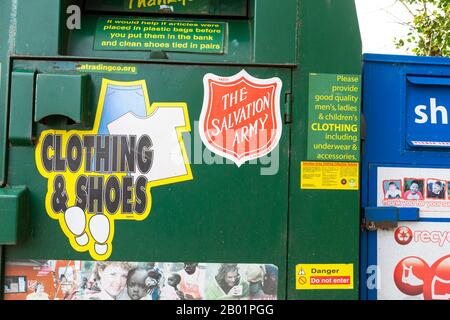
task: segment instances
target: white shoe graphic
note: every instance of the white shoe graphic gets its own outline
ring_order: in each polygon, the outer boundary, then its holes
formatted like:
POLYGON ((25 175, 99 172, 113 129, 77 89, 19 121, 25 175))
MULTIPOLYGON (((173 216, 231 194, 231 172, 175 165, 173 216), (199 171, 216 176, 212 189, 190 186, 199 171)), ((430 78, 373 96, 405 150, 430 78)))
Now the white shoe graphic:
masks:
POLYGON ((88 244, 89 240, 88 236, 85 231, 86 225, 86 217, 84 212, 81 208, 77 207, 71 207, 65 211, 64 216, 65 222, 68 228, 76 237, 75 239, 78 245, 82 246, 86 246, 88 244))
POLYGON ((414 286, 420 286, 424 284, 423 280, 422 280, 416 276, 413 272, 413 266, 409 266, 409 267, 402 263, 403 267, 402 282, 409 285, 414 286))
POLYGON ((108 249, 108 245, 106 243, 109 237, 110 230, 110 226, 108 218, 102 214, 97 214, 92 217, 89 222, 89 229, 93 239, 97 242, 94 245, 94 249, 97 254, 101 256, 106 254, 108 249))

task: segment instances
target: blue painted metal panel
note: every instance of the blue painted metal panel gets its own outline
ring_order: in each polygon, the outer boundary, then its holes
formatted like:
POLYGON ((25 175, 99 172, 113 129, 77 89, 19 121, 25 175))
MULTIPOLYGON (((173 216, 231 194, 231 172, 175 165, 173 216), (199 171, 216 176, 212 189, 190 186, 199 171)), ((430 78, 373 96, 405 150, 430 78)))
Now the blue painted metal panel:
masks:
POLYGON ((388 222, 396 223, 398 220, 398 209, 395 207, 368 207, 366 208, 365 209, 365 218, 370 221, 377 222, 390 221, 388 222))
POLYGON ((395 223, 399 221, 419 221, 419 208, 408 208, 386 207, 366 207, 364 211, 366 219, 370 221, 377 222, 389 221, 390 222, 395 223))
MULTIPOLYGON (((450 168, 450 115, 450 59, 446 58, 383 55, 369 54, 364 56, 363 75, 363 105, 362 109, 366 122, 366 135, 363 147, 362 172, 362 197, 361 202, 367 219, 374 221, 414 221, 418 219, 422 222, 448 223, 450 219, 419 218, 418 208, 400 208, 397 212, 392 208, 377 208, 377 167, 450 168)), ((361 240, 361 299, 377 300, 377 289, 365 285, 373 274, 366 272, 377 266, 378 254, 384 254, 377 247, 377 232, 364 231, 361 240)))

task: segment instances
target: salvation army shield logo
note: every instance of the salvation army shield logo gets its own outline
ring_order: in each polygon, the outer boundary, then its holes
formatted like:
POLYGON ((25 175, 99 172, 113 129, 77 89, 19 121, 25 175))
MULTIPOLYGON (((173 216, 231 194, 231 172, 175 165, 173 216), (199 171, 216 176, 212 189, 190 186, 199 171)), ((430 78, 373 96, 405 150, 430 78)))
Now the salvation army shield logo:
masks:
POLYGON ((239 167, 247 161, 262 157, 277 147, 282 134, 282 124, 280 110, 280 100, 282 85, 282 81, 277 77, 269 79, 257 79, 243 70, 232 77, 222 77, 212 74, 205 74, 204 79, 204 85, 205 93, 199 128, 201 139, 208 149, 223 157, 231 160, 239 167))

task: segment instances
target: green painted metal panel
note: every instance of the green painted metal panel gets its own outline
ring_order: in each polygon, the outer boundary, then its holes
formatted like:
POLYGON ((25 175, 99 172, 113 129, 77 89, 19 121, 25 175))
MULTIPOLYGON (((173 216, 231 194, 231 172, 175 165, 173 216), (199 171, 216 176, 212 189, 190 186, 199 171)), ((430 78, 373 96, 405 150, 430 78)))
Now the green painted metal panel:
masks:
POLYGON ((35 78, 35 71, 21 71, 17 72, 12 72, 10 108, 10 119, 9 139, 12 145, 32 145, 33 131, 33 118, 34 100, 35 78))
POLYGON ((28 227, 26 217, 29 211, 28 204, 27 189, 24 187, 19 187, 9 188, 10 187, 0 189, 0 200, 1 204, 0 211, 0 221, 3 221, 0 225, 0 245, 16 245, 25 240, 24 237, 28 227))
POLYGON ((260 63, 296 63, 297 35, 297 0, 285 0, 280 2, 274 1, 258 1, 253 0, 253 14, 253 57, 255 62, 260 63))
POLYGON ((55 116, 62 116, 69 119, 76 124, 86 124, 89 114, 86 104, 89 90, 88 83, 89 77, 85 74, 43 73, 37 75, 36 84, 36 98, 34 118, 35 123, 41 121, 45 118, 55 116))
MULTIPOLYGON (((223 17, 212 16, 196 17, 194 21, 200 23, 216 22, 228 24, 225 36, 226 51, 222 54, 204 53, 195 54, 182 52, 170 52, 170 50, 163 50, 164 54, 160 55, 163 59, 171 61, 190 62, 239 63, 246 64, 250 63, 273 64, 292 64, 296 63, 297 31, 297 4, 296 0, 283 1, 282 7, 275 1, 252 1, 248 2, 249 14, 241 19, 231 19, 227 16, 223 17)), ((124 51, 118 52, 114 51, 94 50, 94 37, 99 15, 95 14, 83 15, 83 27, 79 30, 72 31, 69 39, 67 55, 106 58, 140 60, 157 60, 151 50, 137 51, 124 51)), ((228 2, 220 1, 220 7, 228 7, 228 2)), ((114 14, 106 15, 104 13, 100 16, 109 17, 114 17, 114 14)))
MULTIPOLYGON (((15 59, 14 70, 36 70, 41 74, 74 74, 84 73, 90 77, 88 91, 70 86, 62 98, 55 89, 60 87, 57 81, 47 86, 42 108, 61 109, 72 112, 71 103, 83 101, 80 91, 87 92, 87 112, 81 112, 80 119, 88 113, 87 126, 56 121, 35 124, 36 135, 47 129, 84 130, 92 126, 103 78, 119 81, 146 80, 151 102, 187 102, 192 132, 182 134, 192 158, 202 158, 204 147, 199 138, 195 121, 199 119, 203 98, 203 76, 209 72, 223 76, 234 75, 244 68, 252 75, 260 78, 279 77, 283 82, 282 102, 287 101, 284 109, 292 123, 284 126, 280 146, 280 161, 277 175, 260 176, 261 165, 243 166, 195 163, 191 166, 194 180, 152 188, 152 213, 144 222, 118 221, 116 225, 112 260, 145 261, 179 261, 273 263, 280 267, 279 298, 300 299, 358 299, 359 211, 359 191, 300 191, 300 163, 307 159, 308 85, 310 73, 360 74, 361 46, 354 2, 350 0, 291 0, 280 2, 256 0, 248 2, 248 13, 231 19, 231 11, 222 17, 217 12, 192 18, 197 21, 216 21, 228 24, 227 49, 223 54, 202 54, 154 51, 94 51, 95 32, 99 16, 105 16, 105 12, 83 11, 81 30, 68 31, 65 27, 65 9, 69 2, 64 0, 16 1, 0 1, 0 30, 12 30, 12 34, 0 33, 0 116, 5 120, 0 122, 0 182, 6 184, 5 164, 9 163, 7 170, 8 186, 25 185, 29 188, 32 239, 18 246, 8 247, 4 253, 7 259, 70 259, 91 260, 90 254, 75 252, 57 222, 44 213, 48 182, 37 170, 34 155, 34 147, 13 145, 6 154, 9 58, 15 59), (299 291, 295 289, 295 266, 299 264, 352 263, 355 271, 355 290, 329 290, 299 291), (9 52, 39 58, 40 61, 17 60, 9 52), (65 54, 73 62, 53 61, 51 56, 65 54), (12 2, 17 3, 17 36, 15 40, 15 21, 12 2), (73 97, 63 99, 67 93, 73 97)), ((227 1, 214 0, 214 8, 226 9, 227 1)), ((126 14, 140 16, 153 14, 138 12, 126 14)), ((101 5, 115 5, 115 1, 109 0, 101 5)), ((99 10, 116 10, 102 6, 99 10)))
POLYGON ((10 29, 14 25, 10 25, 11 1, 2 1, 0 4, 0 30, 4 30, 4 32, 0 32, 0 186, 4 185, 5 181, 6 156, 7 148, 7 129, 8 109, 8 105, 7 101, 9 64, 10 38, 10 29))
MULTIPOLYGON (((278 266, 280 275, 285 274, 288 206, 288 176, 289 126, 284 124, 279 150, 280 161, 275 175, 261 175, 261 169, 269 166, 260 164, 238 167, 234 164, 207 164, 202 156, 203 152, 208 153, 201 143, 196 122, 199 118, 203 99, 203 78, 208 72, 223 76, 230 76, 237 73, 244 67, 251 75, 261 78, 279 77, 283 83, 282 97, 290 90, 291 72, 289 68, 246 67, 155 64, 137 64, 134 74, 90 72, 92 86, 89 95, 89 109, 95 113, 103 78, 119 81, 146 80, 151 102, 186 102, 192 131, 183 135, 191 161, 193 180, 185 182, 152 188, 152 210, 150 216, 142 222, 128 221, 116 221, 112 256, 108 259, 123 261, 153 261, 170 262, 183 261, 255 263, 270 263, 278 266)), ((72 248, 57 222, 45 213, 45 199, 47 191, 47 181, 37 171, 34 157, 28 156, 34 152, 34 147, 12 147, 10 151, 9 182, 12 186, 26 184, 29 189, 32 224, 32 238, 24 244, 6 249, 6 259, 67 259, 92 260, 88 253, 78 253, 72 248)), ((40 73, 46 73, 56 68, 63 72, 75 71, 82 62, 44 62, 18 61, 14 67, 19 69, 26 68, 36 69, 40 73)), ((279 297, 285 298, 285 283, 282 275, 279 284, 279 297)), ((38 123, 38 133, 52 128, 38 123)), ((66 129, 76 129, 76 125, 66 129)))
POLYGON ((16 45, 15 50, 17 54, 30 55, 58 55, 62 49, 62 43, 61 38, 63 30, 61 21, 62 17, 62 4, 60 0, 43 0, 39 1, 17 0, 17 24, 16 45))
POLYGON ((298 51, 300 68, 293 72, 293 92, 296 99, 293 112, 294 121, 292 129, 290 188, 289 249, 287 282, 289 299, 358 299, 359 233, 359 192, 357 191, 300 190, 300 162, 307 160, 308 107, 309 73, 350 74, 361 74, 361 45, 354 1, 348 0, 331 1, 319 0, 305 0, 300 2, 300 50, 298 51), (297 264, 339 264, 342 263, 354 263, 355 290, 296 290, 296 277, 295 268, 297 264))
MULTIPOLYGON (((5 170, 7 146, 6 142, 7 138, 7 119, 8 115, 7 108, 7 99, 6 95, 7 91, 8 71, 9 69, 8 60, 10 28, 10 23, 11 5, 10 1, 0 1, 0 30, 5 30, 5 32, 0 32, 0 187, 3 187, 5 180, 5 170)), ((0 299, 2 298, 3 290, 3 247, 0 245, 0 299)))

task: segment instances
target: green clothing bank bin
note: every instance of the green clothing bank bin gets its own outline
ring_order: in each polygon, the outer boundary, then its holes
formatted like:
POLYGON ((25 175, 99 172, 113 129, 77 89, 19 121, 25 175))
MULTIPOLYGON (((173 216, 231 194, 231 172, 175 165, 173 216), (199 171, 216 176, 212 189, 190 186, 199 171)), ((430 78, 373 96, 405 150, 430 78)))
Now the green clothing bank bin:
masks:
POLYGON ((359 299, 359 112, 361 44, 354 1, 346 0, 288 0, 280 2, 262 0, 89 0, 1 0, 0 5, 0 272, 2 297, 7 300, 26 299, 148 299, 359 299))

